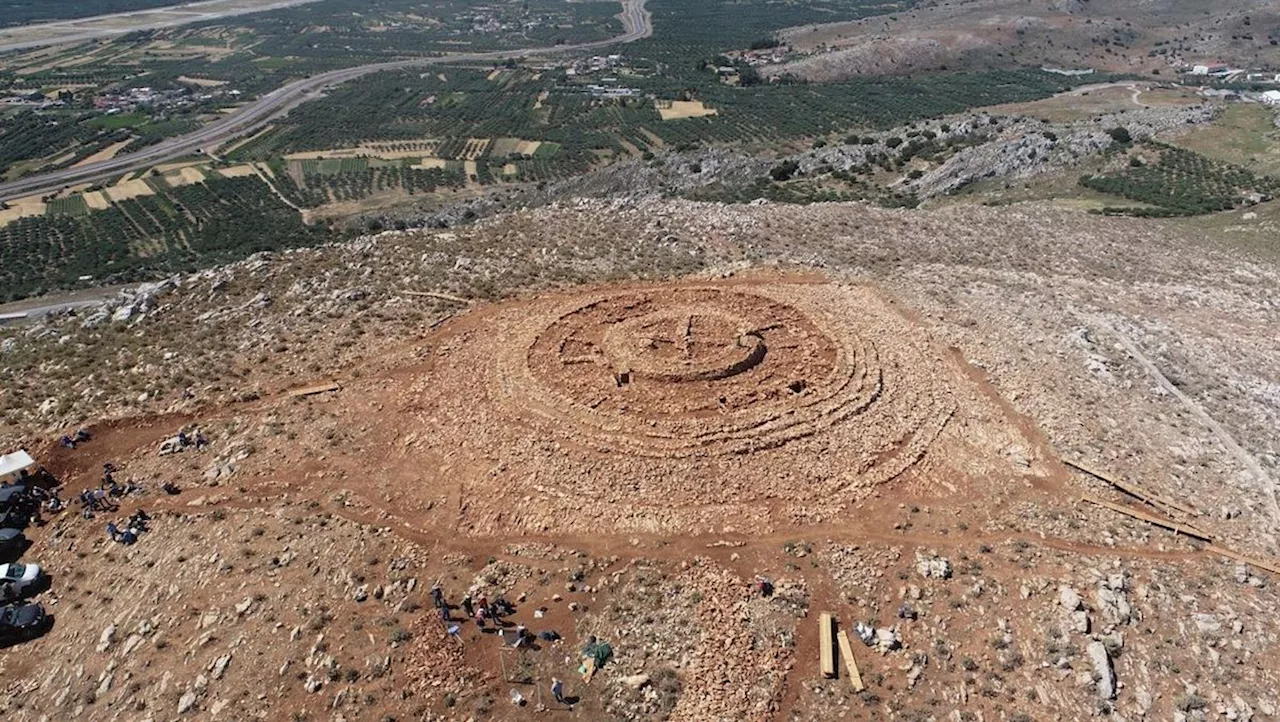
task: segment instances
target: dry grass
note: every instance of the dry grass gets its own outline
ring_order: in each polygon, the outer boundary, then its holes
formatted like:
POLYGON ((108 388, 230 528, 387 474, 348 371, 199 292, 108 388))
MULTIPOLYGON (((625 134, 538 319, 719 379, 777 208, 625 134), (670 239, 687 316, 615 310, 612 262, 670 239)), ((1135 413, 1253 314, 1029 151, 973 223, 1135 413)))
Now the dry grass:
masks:
POLYGON ((102 191, 92 191, 83 194, 84 201, 91 210, 104 210, 110 207, 110 203, 102 191))
POLYGON ((0 210, 0 225, 4 225, 23 217, 43 215, 47 209, 47 205, 38 195, 14 200, 8 202, 9 208, 0 210))
POLYGON ((239 165, 218 169, 218 173, 224 177, 230 178, 257 175, 257 173, 251 164, 243 164, 239 165))
POLYGON ((155 191, 143 180, 140 179, 136 180, 125 180, 113 186, 106 188, 105 192, 108 198, 113 201, 121 201, 144 196, 154 195, 155 191))
POLYGON ((203 78, 193 78, 186 76, 180 76, 176 79, 180 82, 201 87, 219 87, 228 84, 228 81, 203 78))
POLYGON ((717 114, 717 110, 706 106, 700 101, 667 101, 659 100, 655 102, 655 106, 663 121, 711 116, 717 114))

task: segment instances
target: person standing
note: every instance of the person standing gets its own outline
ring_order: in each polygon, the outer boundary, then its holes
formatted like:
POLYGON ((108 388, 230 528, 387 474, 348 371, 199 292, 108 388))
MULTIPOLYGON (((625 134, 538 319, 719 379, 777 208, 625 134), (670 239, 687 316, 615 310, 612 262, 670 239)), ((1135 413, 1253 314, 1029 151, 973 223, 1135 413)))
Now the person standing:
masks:
POLYGON ((557 703, 562 704, 567 704, 565 700, 563 681, 558 678, 553 677, 551 687, 552 694, 557 703))

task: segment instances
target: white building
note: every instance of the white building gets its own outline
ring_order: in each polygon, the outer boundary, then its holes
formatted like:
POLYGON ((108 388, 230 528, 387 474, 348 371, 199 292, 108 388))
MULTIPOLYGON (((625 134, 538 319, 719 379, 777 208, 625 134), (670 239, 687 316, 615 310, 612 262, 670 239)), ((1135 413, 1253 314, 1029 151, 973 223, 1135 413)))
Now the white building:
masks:
POLYGON ((1224 63, 1216 62, 1206 64, 1193 66, 1192 71, 1192 75, 1206 75, 1224 73, 1230 70, 1228 65, 1224 63))

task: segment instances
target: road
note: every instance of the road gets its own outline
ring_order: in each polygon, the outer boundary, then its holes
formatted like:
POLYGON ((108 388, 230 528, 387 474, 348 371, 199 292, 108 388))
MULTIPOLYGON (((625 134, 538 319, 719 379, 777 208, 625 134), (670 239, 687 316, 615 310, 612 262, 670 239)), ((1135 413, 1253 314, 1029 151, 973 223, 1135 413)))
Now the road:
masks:
POLYGON ((0 201, 50 193, 71 185, 95 182, 195 153, 230 140, 253 133, 299 104, 320 96, 324 88, 345 83, 371 73, 452 63, 501 60, 540 54, 573 52, 638 40, 652 35, 651 15, 644 9, 645 0, 622 0, 624 33, 609 39, 581 44, 392 61, 330 71, 292 82, 260 97, 227 116, 207 124, 189 134, 169 139, 140 151, 97 162, 0 184, 0 201))

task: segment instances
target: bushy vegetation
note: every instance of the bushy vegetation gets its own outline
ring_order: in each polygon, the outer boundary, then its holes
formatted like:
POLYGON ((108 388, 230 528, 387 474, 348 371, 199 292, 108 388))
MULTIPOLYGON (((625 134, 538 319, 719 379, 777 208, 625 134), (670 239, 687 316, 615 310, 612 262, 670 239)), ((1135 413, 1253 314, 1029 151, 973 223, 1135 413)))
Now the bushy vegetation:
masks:
POLYGON ((22 218, 0 228, 0 302, 76 285, 80 276, 90 276, 96 284, 142 279, 165 273, 235 260, 255 252, 316 244, 332 238, 329 228, 304 226, 298 213, 280 201, 257 177, 217 178, 121 202, 101 211, 70 207, 44 216, 22 218))
MULTIPOLYGON (((488 80, 486 71, 451 70, 444 76, 403 72, 380 73, 357 84, 344 85, 326 98, 302 106, 285 118, 279 129, 237 150, 236 158, 266 160, 278 154, 353 146, 372 141, 439 141, 435 156, 456 159, 469 138, 515 137, 557 144, 557 153, 540 158, 539 175, 566 175, 580 172, 604 157, 720 143, 770 145, 782 140, 828 135, 854 127, 884 127, 964 110, 977 105, 1020 101, 1047 96, 1073 86, 1073 79, 1036 70, 995 71, 900 78, 876 78, 825 85, 790 85, 737 88, 712 83, 698 91, 703 101, 717 110, 717 116, 663 122, 648 98, 601 99, 576 90, 548 73, 536 78, 531 72, 499 84, 488 80)), ((681 90, 667 87, 664 79, 653 77, 634 81, 652 88, 659 97, 675 97, 681 90)), ((929 138, 898 140, 914 152, 927 152, 929 138)), ((510 160, 521 166, 521 158, 489 158, 495 168, 510 160)))
POLYGON ((466 179, 460 168, 415 169, 398 164, 326 173, 315 172, 305 175, 301 186, 287 174, 277 178, 276 187, 293 202, 302 207, 316 207, 332 202, 358 200, 375 194, 398 191, 412 195, 431 192, 441 188, 459 189, 465 185, 466 179))
POLYGON ((1195 152, 1160 143, 1148 141, 1140 146, 1140 153, 1130 157, 1123 170, 1107 175, 1086 176, 1080 180, 1081 185, 1093 190, 1143 203, 1149 207, 1105 208, 1105 213, 1153 217, 1188 216, 1233 209, 1242 205, 1270 199, 1280 192, 1280 181, 1271 177, 1257 175, 1247 169, 1227 163, 1210 159, 1195 152))
POLYGON ((67 148, 73 148, 73 156, 56 165, 60 167, 92 154, 106 146, 128 137, 127 131, 97 127, 90 122, 91 117, 86 115, 69 117, 43 114, 28 110, 23 110, 4 118, 0 127, 0 175, 8 172, 11 167, 23 161, 49 156, 67 148))

